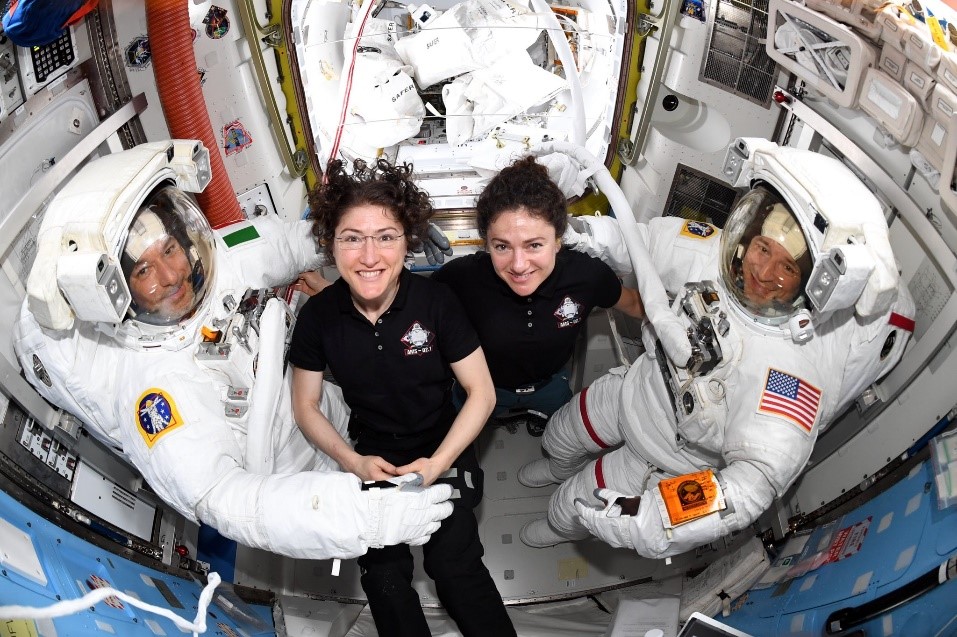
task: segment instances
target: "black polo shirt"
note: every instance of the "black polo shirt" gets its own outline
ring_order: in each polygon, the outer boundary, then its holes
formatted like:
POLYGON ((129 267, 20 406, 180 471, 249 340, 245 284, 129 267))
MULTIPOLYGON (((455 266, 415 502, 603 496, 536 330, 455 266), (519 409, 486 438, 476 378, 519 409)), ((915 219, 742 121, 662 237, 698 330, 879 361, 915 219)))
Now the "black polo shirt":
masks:
POLYGON ((525 297, 519 296, 495 273, 489 253, 481 252, 452 260, 432 275, 432 279, 448 284, 462 302, 479 336, 495 385, 500 388, 513 389, 543 382, 559 371, 572 355, 576 339, 593 307, 611 307, 620 300, 622 284, 611 268, 598 259, 563 248, 557 255, 555 269, 532 295, 525 297))
POLYGON ((446 287, 403 269, 399 279, 399 289, 389 309, 373 324, 354 307, 346 281, 340 279, 307 301, 300 311, 292 338, 289 360, 295 366, 308 371, 325 371, 327 365, 338 383, 358 425, 374 434, 414 439, 424 434, 443 435, 450 427, 455 414, 450 398, 453 375, 450 364, 464 359, 479 347, 479 341, 456 296, 446 287))

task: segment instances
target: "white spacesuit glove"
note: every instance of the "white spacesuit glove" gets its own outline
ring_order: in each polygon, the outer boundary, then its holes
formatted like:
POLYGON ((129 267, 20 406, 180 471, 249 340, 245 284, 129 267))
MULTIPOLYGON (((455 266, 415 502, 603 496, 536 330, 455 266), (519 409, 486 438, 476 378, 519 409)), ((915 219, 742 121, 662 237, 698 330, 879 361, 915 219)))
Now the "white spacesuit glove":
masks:
POLYGON ((582 524, 594 535, 613 547, 634 550, 634 545, 630 532, 630 527, 633 522, 633 514, 623 514, 621 501, 632 497, 610 489, 596 489, 595 496, 606 502, 604 508, 597 508, 590 506, 581 499, 576 499, 575 504, 582 524))
POLYGON ((580 195, 584 192, 587 182, 595 173, 597 169, 590 161, 590 154, 583 156, 581 152, 587 153, 584 148, 568 143, 563 143, 556 146, 556 142, 546 142, 531 149, 531 154, 537 157, 538 162, 547 168, 550 178, 556 183, 567 198, 580 195))
POLYGON ((429 223, 427 236, 422 238, 421 248, 415 251, 417 253, 424 253, 427 260, 430 265, 438 265, 444 263, 445 256, 452 256, 453 252, 450 242, 440 228, 433 223, 429 223))
POLYGON ((452 487, 446 483, 425 488, 413 486, 416 478, 421 479, 416 473, 390 480, 400 486, 392 488, 371 488, 362 492, 368 501, 370 518, 363 537, 371 548, 380 548, 401 543, 423 546, 440 527, 441 521, 453 513, 453 504, 448 501, 452 494, 452 487))

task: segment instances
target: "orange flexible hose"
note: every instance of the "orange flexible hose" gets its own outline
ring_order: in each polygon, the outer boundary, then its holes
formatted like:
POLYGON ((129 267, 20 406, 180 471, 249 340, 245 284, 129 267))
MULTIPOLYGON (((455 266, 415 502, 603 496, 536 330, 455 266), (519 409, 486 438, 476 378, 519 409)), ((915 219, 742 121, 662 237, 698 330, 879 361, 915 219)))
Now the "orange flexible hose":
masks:
POLYGON ((203 192, 197 195, 200 206, 214 229, 245 219, 224 164, 220 146, 213 131, 206 104, 203 96, 192 43, 192 32, 189 21, 188 0, 148 0, 146 4, 147 26, 154 74, 162 108, 172 137, 176 139, 200 139, 210 152, 212 180, 203 192))

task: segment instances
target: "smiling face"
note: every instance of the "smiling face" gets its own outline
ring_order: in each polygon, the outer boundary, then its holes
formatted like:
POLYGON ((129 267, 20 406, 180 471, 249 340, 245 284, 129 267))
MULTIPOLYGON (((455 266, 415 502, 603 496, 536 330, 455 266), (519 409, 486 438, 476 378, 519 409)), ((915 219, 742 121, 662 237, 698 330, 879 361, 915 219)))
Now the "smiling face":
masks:
POLYGON ((554 269, 558 252, 561 246, 560 238, 551 224, 543 218, 529 214, 525 207, 500 212, 490 223, 487 232, 487 246, 495 272, 518 296, 527 296, 535 292, 554 269))
POLYGON ((156 315, 169 320, 178 320, 187 314, 194 306, 195 294, 191 279, 192 269, 188 258, 182 246, 174 237, 165 236, 150 245, 140 256, 132 268, 129 279, 130 292, 139 312, 156 315))
POLYGON ((383 310, 390 304, 398 288, 398 279, 403 267, 407 246, 402 225, 391 211, 379 205, 362 204, 349 209, 342 215, 336 228, 333 251, 335 262, 341 276, 349 286, 352 297, 360 309, 383 310), (377 241, 363 237, 379 237, 390 236, 395 239, 386 246, 377 241))
POLYGON ((768 305, 775 301, 789 304, 795 297, 801 282, 801 271, 797 263, 783 246, 774 240, 764 236, 756 236, 751 242, 743 258, 742 269, 744 292, 747 299, 759 306, 768 305))

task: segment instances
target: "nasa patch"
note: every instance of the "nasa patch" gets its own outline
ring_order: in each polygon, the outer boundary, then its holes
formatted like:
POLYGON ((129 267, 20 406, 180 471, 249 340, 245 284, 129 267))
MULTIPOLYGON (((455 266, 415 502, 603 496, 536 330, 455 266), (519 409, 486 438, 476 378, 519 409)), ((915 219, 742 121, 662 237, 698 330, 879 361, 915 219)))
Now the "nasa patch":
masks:
POLYGON ((716 228, 708 223, 691 220, 687 220, 680 233, 683 236, 698 239, 706 239, 711 237, 716 232, 716 228))
POLYGON ((400 340, 405 347, 404 356, 424 355, 433 351, 434 334, 428 330, 419 322, 415 321, 410 327, 400 340))
POLYGON ((149 448, 152 448, 161 437, 184 424, 173 399, 162 389, 152 388, 142 394, 136 404, 136 419, 139 432, 149 448))
POLYGON ((566 294, 553 314, 557 318, 557 328, 564 328, 578 324, 581 322, 583 306, 566 294))

